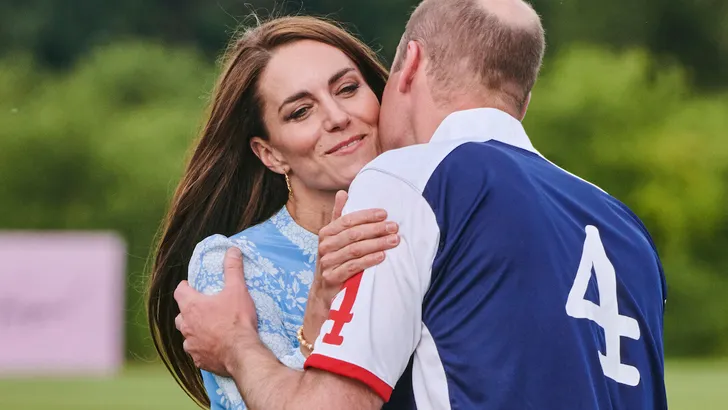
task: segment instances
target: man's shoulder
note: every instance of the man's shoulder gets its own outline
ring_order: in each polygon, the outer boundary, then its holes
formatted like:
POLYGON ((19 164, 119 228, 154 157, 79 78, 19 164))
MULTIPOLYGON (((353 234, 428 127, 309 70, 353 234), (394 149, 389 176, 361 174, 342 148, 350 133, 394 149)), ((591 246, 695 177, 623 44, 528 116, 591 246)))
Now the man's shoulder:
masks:
POLYGON ((358 178, 363 174, 372 171, 378 172, 405 182, 416 190, 422 192, 431 176, 440 163, 453 149, 463 143, 458 141, 441 142, 413 145, 384 152, 369 163, 360 171, 358 178))

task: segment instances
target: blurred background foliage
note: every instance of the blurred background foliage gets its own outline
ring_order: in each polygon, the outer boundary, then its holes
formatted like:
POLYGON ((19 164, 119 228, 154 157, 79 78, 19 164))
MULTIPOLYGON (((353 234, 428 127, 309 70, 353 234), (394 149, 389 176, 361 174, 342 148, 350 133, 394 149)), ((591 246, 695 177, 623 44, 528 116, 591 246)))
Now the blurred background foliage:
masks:
MULTIPOLYGON (((126 237, 129 254, 127 290, 127 357, 147 360, 155 357, 146 328, 142 300, 152 243, 204 117, 206 103, 217 72, 216 59, 240 23, 254 24, 248 13, 310 13, 339 19, 390 61, 410 10, 417 4, 412 0, 311 0, 292 2, 217 0, 128 0, 120 3, 97 0, 5 0, 0 3, 0 221, 0 229, 112 229, 126 237)), ((548 44, 547 58, 525 124, 538 149, 557 164, 593 182, 624 201, 647 223, 663 259, 669 287, 665 329, 667 354, 671 356, 728 356, 728 176, 728 3, 724 0, 617 0, 610 2, 587 2, 572 0, 535 0, 534 5, 545 21, 548 44)))

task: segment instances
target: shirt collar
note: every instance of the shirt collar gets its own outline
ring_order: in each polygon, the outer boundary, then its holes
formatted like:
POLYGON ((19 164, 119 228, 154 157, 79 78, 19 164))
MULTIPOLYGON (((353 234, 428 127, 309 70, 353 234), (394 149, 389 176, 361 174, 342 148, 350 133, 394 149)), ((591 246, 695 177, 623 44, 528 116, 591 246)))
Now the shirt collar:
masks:
POLYGON ((478 108, 453 112, 444 119, 433 135, 431 142, 454 140, 486 141, 494 140, 526 150, 536 154, 541 155, 533 146, 520 121, 505 112, 492 108, 478 108))

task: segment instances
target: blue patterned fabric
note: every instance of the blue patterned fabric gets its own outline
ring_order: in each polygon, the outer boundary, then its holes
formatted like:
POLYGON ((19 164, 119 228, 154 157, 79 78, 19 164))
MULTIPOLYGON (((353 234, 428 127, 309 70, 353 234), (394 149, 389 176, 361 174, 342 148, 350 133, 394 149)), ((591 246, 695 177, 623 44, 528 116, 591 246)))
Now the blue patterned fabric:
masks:
MULTIPOLYGON (((243 252, 245 279, 251 296, 255 304, 258 316, 258 329, 261 340, 284 365, 296 369, 302 369, 305 359, 299 349, 296 332, 302 324, 303 316, 314 272, 319 237, 296 224, 285 207, 268 220, 229 238, 222 235, 213 235, 200 242, 195 249, 189 266, 188 279, 191 286, 202 293, 210 295, 221 291, 224 286, 223 261, 226 250, 234 245, 243 252)), ((240 410, 247 409, 232 379, 202 371, 205 388, 211 401, 211 409, 240 410)))

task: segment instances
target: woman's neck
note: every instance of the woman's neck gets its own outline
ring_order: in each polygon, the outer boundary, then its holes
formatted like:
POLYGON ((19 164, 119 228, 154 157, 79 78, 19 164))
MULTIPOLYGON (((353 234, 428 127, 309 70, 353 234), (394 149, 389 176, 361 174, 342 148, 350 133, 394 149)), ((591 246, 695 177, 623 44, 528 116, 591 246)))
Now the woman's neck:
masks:
POLYGON ((318 235, 319 230, 329 223, 331 219, 335 198, 336 192, 322 191, 310 191, 298 190, 286 203, 287 210, 297 224, 307 230, 318 235))

